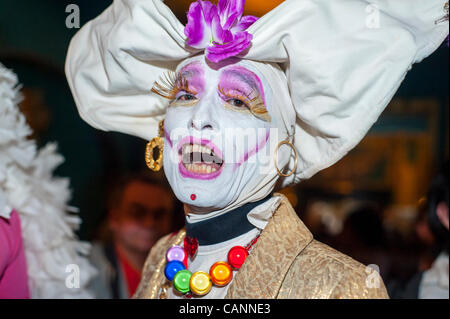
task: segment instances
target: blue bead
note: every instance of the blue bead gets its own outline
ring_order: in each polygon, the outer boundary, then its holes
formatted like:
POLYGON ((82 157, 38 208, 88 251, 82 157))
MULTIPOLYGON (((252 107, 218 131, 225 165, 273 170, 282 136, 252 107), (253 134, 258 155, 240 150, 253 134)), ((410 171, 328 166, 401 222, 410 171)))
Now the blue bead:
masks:
POLYGON ((185 268, 184 264, 182 262, 175 260, 168 263, 167 263, 164 271, 166 278, 170 281, 172 281, 176 273, 181 270, 184 270, 185 268))

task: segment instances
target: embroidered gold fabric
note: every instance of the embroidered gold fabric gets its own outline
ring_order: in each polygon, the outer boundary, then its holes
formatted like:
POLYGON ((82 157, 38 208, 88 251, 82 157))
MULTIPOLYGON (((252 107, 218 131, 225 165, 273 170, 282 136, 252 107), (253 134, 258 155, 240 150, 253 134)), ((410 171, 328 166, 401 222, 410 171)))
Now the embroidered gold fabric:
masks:
MULTIPOLYGON (((296 214, 286 197, 281 194, 274 194, 281 197, 280 205, 261 234, 251 253, 241 268, 236 274, 228 290, 226 298, 298 299, 310 298, 315 299, 341 298, 345 299, 362 298, 388 298, 385 287, 380 276, 358 262, 326 245, 315 240, 310 232, 296 214)), ((144 266, 142 278, 134 298, 167 298, 167 290, 171 285, 164 276, 165 258, 165 252, 170 246, 179 244, 183 241, 185 234, 184 228, 175 236, 171 235, 165 236, 154 246, 144 266)))

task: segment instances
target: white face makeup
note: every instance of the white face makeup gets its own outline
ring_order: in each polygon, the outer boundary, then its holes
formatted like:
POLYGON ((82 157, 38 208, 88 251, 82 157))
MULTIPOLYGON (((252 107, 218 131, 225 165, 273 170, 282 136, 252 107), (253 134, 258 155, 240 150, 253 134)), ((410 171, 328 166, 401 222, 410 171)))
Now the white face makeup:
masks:
POLYGON ((272 93, 264 78, 250 64, 240 60, 213 70, 205 61, 202 55, 183 62, 178 69, 175 83, 163 91, 171 100, 165 119, 164 171, 173 190, 179 200, 189 205, 197 213, 206 213, 222 209, 234 201, 245 187, 260 174, 265 174, 261 169, 262 161, 267 162, 270 156, 269 147, 274 120, 270 111, 272 93))

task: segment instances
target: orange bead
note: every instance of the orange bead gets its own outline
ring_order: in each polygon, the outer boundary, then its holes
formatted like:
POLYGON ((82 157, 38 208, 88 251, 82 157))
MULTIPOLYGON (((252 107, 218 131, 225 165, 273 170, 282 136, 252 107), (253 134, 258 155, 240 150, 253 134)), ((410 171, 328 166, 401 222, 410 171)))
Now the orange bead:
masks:
POLYGON ((222 262, 217 262, 211 266, 210 271, 210 276, 213 283, 218 286, 224 286, 228 284, 231 280, 233 276, 233 271, 231 267, 228 263, 221 261, 222 262))

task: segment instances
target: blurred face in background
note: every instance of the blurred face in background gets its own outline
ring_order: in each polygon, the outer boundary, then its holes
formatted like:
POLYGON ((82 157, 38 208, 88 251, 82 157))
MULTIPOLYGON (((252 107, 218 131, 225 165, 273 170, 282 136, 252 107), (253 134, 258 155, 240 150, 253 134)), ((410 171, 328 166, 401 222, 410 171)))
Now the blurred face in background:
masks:
POLYGON ((171 195, 163 187, 146 183, 141 181, 132 181, 125 186, 122 195, 122 199, 118 201, 119 205, 111 209, 109 213, 109 225, 113 235, 115 244, 120 245, 122 249, 131 250, 136 253, 147 253, 160 237, 170 232, 174 206, 171 195))

